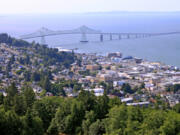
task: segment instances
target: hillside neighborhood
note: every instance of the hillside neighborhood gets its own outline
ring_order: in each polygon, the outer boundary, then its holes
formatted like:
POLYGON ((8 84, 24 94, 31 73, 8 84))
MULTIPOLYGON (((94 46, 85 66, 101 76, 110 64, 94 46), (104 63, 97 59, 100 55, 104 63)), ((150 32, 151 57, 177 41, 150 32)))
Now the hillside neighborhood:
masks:
MULTIPOLYGON (((101 56, 96 54, 88 54, 69 52, 59 52, 62 53, 72 54, 72 56, 76 58, 69 66, 61 66, 57 61, 52 64, 46 64, 42 61, 45 60, 40 55, 35 52, 36 49, 31 47, 26 47, 10 46, 5 43, 0 43, 0 92, 6 97, 6 89, 11 83, 15 82, 18 89, 21 90, 22 87, 27 84, 31 86, 36 94, 37 98, 40 98, 41 93, 45 93, 46 96, 58 95, 59 94, 53 91, 53 87, 49 88, 43 87, 43 83, 47 83, 52 86, 59 83, 70 81, 71 82, 75 82, 75 85, 69 85, 61 86, 61 93, 64 93, 64 96, 73 97, 77 96, 81 89, 88 91, 93 91, 96 96, 102 96, 106 92, 110 98, 119 97, 123 103, 124 102, 128 105, 148 105, 156 103, 160 100, 172 106, 180 102, 180 72, 179 68, 172 66, 167 65, 157 62, 150 62, 146 60, 141 59, 130 56, 124 57, 122 53, 119 52, 115 53, 110 53, 105 56, 101 56), (47 81, 44 77, 41 81, 41 75, 37 74, 37 71, 43 74, 48 73, 44 76, 48 76, 47 81), (40 82, 44 80, 47 82, 40 82), (175 88, 172 86, 176 86, 175 88)), ((53 49, 57 51, 59 49, 53 49)))

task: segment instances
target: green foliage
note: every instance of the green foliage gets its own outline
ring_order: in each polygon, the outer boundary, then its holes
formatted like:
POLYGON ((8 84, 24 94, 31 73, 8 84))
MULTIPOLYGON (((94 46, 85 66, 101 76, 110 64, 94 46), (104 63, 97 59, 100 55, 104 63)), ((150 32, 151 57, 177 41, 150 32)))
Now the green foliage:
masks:
POLYGON ((11 63, 9 64, 14 64, 15 59, 14 55, 12 55, 9 62, 11 63))
POLYGON ((79 85, 75 84, 73 88, 73 91, 76 92, 80 91, 82 87, 80 86, 82 85, 79 85))
POLYGON ((0 64, 0 74, 2 71, 2 66, 0 64))
POLYGON ((36 72, 33 72, 32 75, 31 79, 32 77, 32 81, 36 81, 34 82, 39 81, 40 81, 40 74, 36 72))
POLYGON ((36 53, 40 55, 43 60, 44 61, 42 61, 45 66, 57 64, 55 63, 61 63, 59 64, 65 67, 65 68, 69 68, 70 67, 70 63, 71 65, 75 60, 76 58, 73 53, 59 52, 58 53, 58 49, 54 48, 49 48, 46 46, 44 46, 36 45, 36 53))
POLYGON ((178 113, 180 113, 180 103, 176 104, 173 108, 173 110, 177 112, 178 113))
POLYGON ((12 46, 22 47, 27 46, 25 47, 30 46, 30 45, 31 44, 25 41, 16 39, 11 37, 4 33, 2 34, 0 34, 0 43, 5 43, 12 46))
POLYGON ((54 118, 53 118, 51 123, 48 129, 48 133, 51 134, 58 134, 59 132, 62 133, 67 133, 68 130, 66 125, 64 125, 68 122, 66 122, 67 116, 71 113, 70 111, 71 105, 71 101, 65 101, 64 104, 63 103, 60 109, 59 107, 56 113, 54 118))
POLYGON ((24 97, 27 107, 31 108, 35 100, 35 94, 32 88, 30 87, 26 87, 24 91, 24 97))
POLYGON ((142 84, 141 82, 140 89, 144 89, 145 87, 145 83, 143 82, 142 84))
POLYGON ((42 90, 42 92, 38 95, 42 98, 46 96, 46 90, 42 90))
POLYGON ((72 88, 73 90, 73 92, 77 92, 81 90, 82 88, 81 83, 80 85, 77 81, 73 81, 67 80, 68 81, 64 80, 60 80, 59 82, 52 84, 51 83, 51 88, 49 92, 51 92, 54 94, 52 95, 60 96, 64 96, 65 98, 66 94, 63 88, 72 88))
POLYGON ((180 89, 180 84, 177 84, 173 85, 167 86, 166 91, 170 92, 174 92, 175 93, 179 91, 180 89))
POLYGON ((132 90, 130 85, 127 83, 123 84, 123 85, 121 89, 126 93, 130 93, 131 94, 135 92, 135 91, 132 90))
POLYGON ((95 119, 96 120, 94 111, 86 111, 85 117, 85 121, 84 119, 82 123, 82 128, 84 135, 88 135, 89 134, 89 130, 90 126, 94 121, 95 123, 95 119))
POLYGON ((71 102, 66 102, 68 103, 64 104, 61 108, 60 107, 56 113, 55 118, 53 119, 49 129, 48 130, 49 133, 51 133, 55 131, 58 131, 60 133, 72 134, 76 132, 76 128, 77 129, 81 126, 82 120, 84 116, 84 111, 85 113, 83 106, 84 105, 80 102, 72 102, 72 104, 69 108, 67 105, 71 102), (56 127, 57 129, 54 128, 56 127))
POLYGON ((11 69, 11 65, 10 61, 9 61, 6 67, 6 71, 5 72, 7 77, 11 77, 9 75, 9 71, 10 72, 12 68, 11 69))
POLYGON ((114 88, 113 87, 113 83, 112 82, 106 83, 102 81, 102 82, 99 83, 99 86, 102 86, 104 90, 105 90, 107 94, 111 93, 111 92, 114 88))
POLYGON ((14 82, 11 84, 12 85, 8 87, 6 91, 7 91, 7 96, 10 96, 8 97, 13 98, 18 92, 17 88, 14 82))
POLYGON ((0 128, 1 134, 5 135, 6 133, 7 126, 6 128, 7 125, 5 125, 6 121, 5 113, 4 109, 0 109, 0 128))
POLYGON ((14 98, 14 104, 13 108, 14 106, 14 111, 19 115, 24 115, 26 113, 27 105, 25 101, 25 100, 24 96, 20 95, 16 95, 14 98))
POLYGON ((149 116, 145 119, 144 123, 143 127, 144 125, 143 129, 146 134, 149 132, 154 134, 155 135, 157 134, 158 135, 160 134, 160 130, 159 129, 162 124, 163 126, 163 123, 165 118, 164 115, 166 114, 160 111, 152 111, 150 115, 147 115, 149 116))
POLYGON ((179 129, 180 125, 180 115, 176 114, 178 113, 173 112, 169 112, 163 124, 163 127, 162 125, 160 129, 162 133, 162 135, 179 135, 180 133, 180 127, 179 129))
POLYGON ((90 72, 90 70, 87 70, 83 71, 79 71, 79 74, 85 76, 94 76, 95 77, 97 73, 98 72, 93 71, 95 72, 90 72))
POLYGON ((52 91, 51 90, 51 83, 49 79, 50 78, 46 76, 45 79, 44 77, 41 83, 42 88, 46 90, 48 92, 52 91))
POLYGON ((29 71, 25 71, 24 74, 25 81, 27 82, 31 81, 31 72, 29 71))
POLYGON ((128 117, 127 112, 127 108, 124 106, 122 106, 118 107, 116 106, 111 109, 110 110, 108 116, 108 117, 105 121, 105 127, 107 134, 110 134, 116 132, 120 134, 122 134, 123 130, 125 130, 126 126, 126 121, 128 117))
POLYGON ((110 66, 109 66, 105 68, 107 69, 105 70, 110 70, 110 66))
POLYGON ((39 117, 35 116, 34 117, 28 108, 26 115, 22 118, 23 124, 23 129, 22 134, 25 135, 43 135, 44 131, 43 133, 43 129, 42 125, 43 125, 42 121, 39 117))
POLYGON ((109 100, 109 107, 111 108, 115 106, 120 106, 122 104, 120 98, 118 97, 116 97, 109 100))
POLYGON ((108 112, 109 108, 108 103, 109 103, 109 99, 105 93, 104 95, 97 98, 97 103, 95 107, 95 111, 97 115, 98 120, 99 119, 102 119, 106 117, 106 115, 108 112))
POLYGON ((4 97, 2 93, 0 93, 0 105, 4 104, 3 103, 4 97))
POLYGON ((60 95, 65 96, 65 93, 62 86, 58 84, 51 84, 51 88, 50 92, 54 93, 52 94, 56 96, 60 95))
POLYGON ((96 100, 96 98, 94 94, 88 91, 86 91, 82 90, 79 94, 78 99, 81 103, 82 102, 85 109, 85 110, 89 111, 94 109, 96 104, 95 98, 96 100))
POLYGON ((89 135, 103 135, 105 132, 104 123, 99 120, 95 121, 97 122, 92 123, 89 129, 89 135))
POLYGON ((23 71, 25 70, 21 69, 17 71, 16 70, 16 74, 20 75, 22 72, 23 74, 23 71))
POLYGON ((0 109, 0 133, 3 135, 20 135, 22 133, 23 125, 23 124, 20 118, 16 115, 14 111, 11 111, 5 112, 4 109, 0 109))
POLYGON ((56 97, 46 97, 41 100, 38 100, 34 103, 33 108, 34 112, 38 114, 37 115, 41 118, 43 122, 43 126, 45 130, 45 132, 48 128, 52 119, 55 117, 55 112, 56 114, 57 109, 62 103, 62 101, 63 99, 56 97))
POLYGON ((4 99, 3 101, 5 109, 7 110, 13 106, 14 102, 14 98, 15 96, 18 92, 17 88, 15 84, 16 83, 13 83, 6 89, 7 95, 4 99))
POLYGON ((22 122, 21 122, 19 117, 12 111, 8 111, 6 114, 6 125, 7 123, 6 128, 8 127, 7 131, 6 129, 6 134, 11 135, 19 135, 21 133, 22 127, 22 122))
MULTIPOLYGON (((57 135, 61 134, 74 135, 81 135, 79 134, 88 135, 180 135, 180 123, 179 104, 177 104, 171 111, 170 108, 164 110, 162 109, 157 109, 154 107, 150 107, 144 108, 140 107, 126 106, 120 102, 120 99, 116 98, 110 99, 106 96, 106 91, 103 96, 96 97, 93 92, 81 90, 77 98, 65 98, 56 96, 52 97, 43 97, 40 99, 36 99, 35 95, 31 87, 26 87, 22 91, 22 93, 18 93, 17 89, 13 83, 7 90, 7 98, 1 95, 0 116, 0 133, 4 135, 57 135)), ((75 86, 73 82, 63 81, 67 83, 60 86, 68 86, 73 88, 75 86)))
POLYGON ((84 71, 79 71, 79 74, 85 76, 90 76, 91 75, 90 70, 86 70, 84 71))
MULTIPOLYGON (((75 57, 74 53, 58 52, 58 49, 54 48, 48 48, 48 47, 44 45, 40 45, 33 42, 33 43, 26 42, 26 41, 13 38, 4 33, 2 34, 0 34, 0 43, 5 43, 10 46, 21 47, 29 48, 33 48, 34 50, 34 54, 37 54, 39 58, 43 59, 42 60, 42 64, 45 66, 53 65, 57 65, 56 64, 66 68, 69 68, 72 63, 76 60, 76 55, 75 57)), ((19 64, 27 65, 31 64, 31 59, 29 55, 26 55, 25 58, 20 58, 17 60, 21 63, 19 64)), ((10 65, 14 62, 14 56, 11 57, 9 64, 10 65)), ((10 66, 9 67, 8 65, 7 71, 9 70, 10 66)), ((37 61, 36 64, 34 65, 37 65, 37 61)))

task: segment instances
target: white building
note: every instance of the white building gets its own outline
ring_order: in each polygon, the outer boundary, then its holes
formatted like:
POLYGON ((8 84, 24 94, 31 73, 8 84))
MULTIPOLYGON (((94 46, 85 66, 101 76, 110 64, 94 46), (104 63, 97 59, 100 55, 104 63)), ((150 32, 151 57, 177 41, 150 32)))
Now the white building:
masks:
POLYGON ((97 96, 103 96, 104 92, 104 89, 102 88, 96 88, 92 89, 84 89, 88 91, 93 91, 96 97, 97 96))

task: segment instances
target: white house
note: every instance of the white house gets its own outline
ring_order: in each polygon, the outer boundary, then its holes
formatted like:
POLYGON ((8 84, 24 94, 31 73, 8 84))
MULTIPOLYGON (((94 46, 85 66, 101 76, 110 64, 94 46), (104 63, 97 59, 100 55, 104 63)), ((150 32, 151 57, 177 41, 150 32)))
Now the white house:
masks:
POLYGON ((97 96, 103 96, 104 92, 104 89, 102 88, 96 88, 92 89, 84 89, 88 91, 93 91, 96 97, 97 96))

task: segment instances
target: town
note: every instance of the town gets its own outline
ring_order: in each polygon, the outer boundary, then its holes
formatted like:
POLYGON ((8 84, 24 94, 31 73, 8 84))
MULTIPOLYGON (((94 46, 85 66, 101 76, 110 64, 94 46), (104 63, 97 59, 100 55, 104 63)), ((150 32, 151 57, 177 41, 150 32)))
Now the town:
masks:
MULTIPOLYGON (((5 96, 7 95, 6 88, 8 87, 14 82, 19 91, 27 84, 32 87, 33 90, 36 94, 36 99, 46 96, 56 96, 77 97, 81 90, 90 91, 94 92, 95 96, 102 96, 106 92, 110 99, 111 98, 118 97, 121 101, 128 105, 137 106, 144 106, 153 105, 157 103, 162 106, 167 105, 172 107, 180 102, 180 69, 176 67, 163 64, 159 62, 153 62, 130 56, 123 56, 123 54, 119 52, 114 53, 110 53, 105 56, 101 56, 96 54, 90 54, 76 53, 71 50, 51 49, 58 53, 70 54, 72 56, 68 59, 74 59, 70 62, 64 61, 63 66, 59 64, 56 60, 48 63, 48 58, 44 58, 36 52, 38 46, 30 47, 9 46, 7 43, 0 43, 0 92, 5 96)), ((47 46, 40 47, 47 49, 47 46)))

